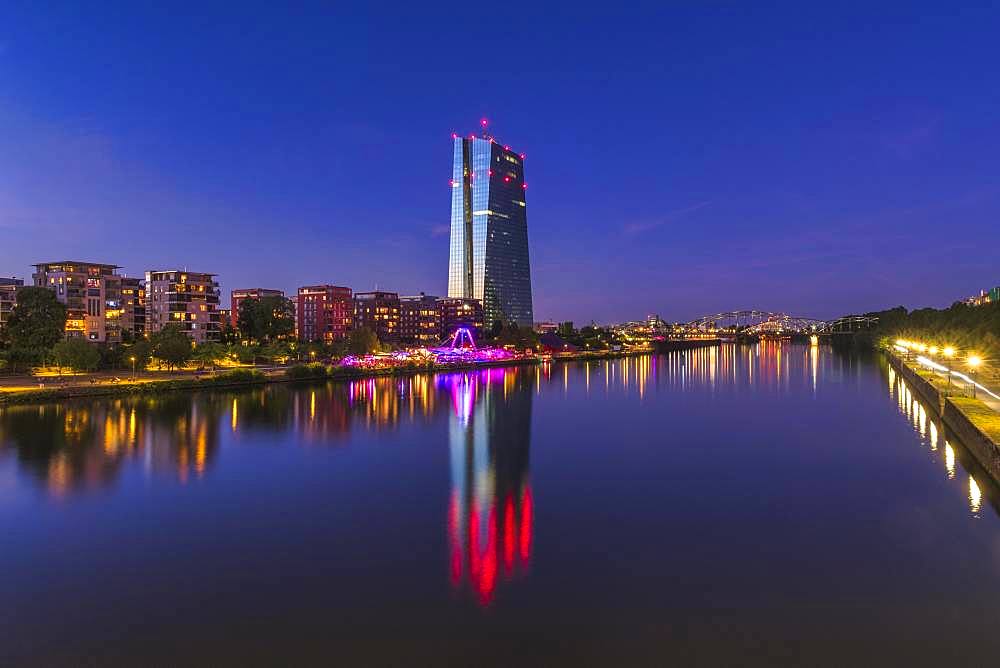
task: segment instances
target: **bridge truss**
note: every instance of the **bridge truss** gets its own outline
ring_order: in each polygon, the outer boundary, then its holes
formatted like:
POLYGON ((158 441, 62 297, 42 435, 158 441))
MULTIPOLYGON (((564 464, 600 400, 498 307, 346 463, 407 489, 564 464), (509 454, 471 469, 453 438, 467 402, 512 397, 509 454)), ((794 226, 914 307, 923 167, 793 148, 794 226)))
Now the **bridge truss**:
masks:
POLYGON ((854 332, 874 328, 879 318, 870 316, 848 316, 828 321, 776 312, 753 310, 742 310, 714 314, 701 317, 686 324, 686 329, 698 331, 719 330, 751 335, 788 333, 807 334, 829 334, 854 332))

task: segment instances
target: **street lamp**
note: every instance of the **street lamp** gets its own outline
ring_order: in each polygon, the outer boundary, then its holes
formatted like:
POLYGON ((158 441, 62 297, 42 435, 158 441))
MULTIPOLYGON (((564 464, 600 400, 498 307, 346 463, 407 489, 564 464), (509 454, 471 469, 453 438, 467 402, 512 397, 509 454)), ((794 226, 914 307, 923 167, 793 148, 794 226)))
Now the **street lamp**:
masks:
POLYGON ((955 348, 951 346, 945 346, 942 352, 946 359, 948 360, 946 365, 947 367, 947 374, 948 386, 950 389, 952 372, 951 369, 951 359, 955 354, 955 348))
MULTIPOLYGON (((972 377, 975 378, 976 369, 982 364, 982 358, 977 355, 970 355, 967 360, 967 362, 970 368, 972 377)), ((973 379, 972 386, 973 398, 976 398, 976 384, 973 379)))
POLYGON ((132 379, 133 383, 135 381, 136 373, 136 357, 131 355, 130 359, 132 364, 132 379))

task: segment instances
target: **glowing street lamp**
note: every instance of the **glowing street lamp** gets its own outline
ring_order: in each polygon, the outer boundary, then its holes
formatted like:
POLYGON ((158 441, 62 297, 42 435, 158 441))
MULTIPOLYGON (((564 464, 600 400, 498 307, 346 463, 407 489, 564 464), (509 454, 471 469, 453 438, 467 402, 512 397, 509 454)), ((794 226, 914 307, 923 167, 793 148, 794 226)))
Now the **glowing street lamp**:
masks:
POLYGON ((947 374, 948 386, 950 389, 952 372, 951 369, 951 358, 953 358, 956 352, 954 347, 950 346, 945 346, 943 350, 943 354, 947 360, 947 374))
POLYGON ((132 364, 132 380, 134 383, 136 376, 136 357, 131 355, 130 359, 132 364))
POLYGON ((973 398, 976 398, 976 384, 974 380, 977 368, 982 364, 982 359, 980 356, 973 354, 968 357, 967 363, 970 368, 973 379, 972 386, 973 398))

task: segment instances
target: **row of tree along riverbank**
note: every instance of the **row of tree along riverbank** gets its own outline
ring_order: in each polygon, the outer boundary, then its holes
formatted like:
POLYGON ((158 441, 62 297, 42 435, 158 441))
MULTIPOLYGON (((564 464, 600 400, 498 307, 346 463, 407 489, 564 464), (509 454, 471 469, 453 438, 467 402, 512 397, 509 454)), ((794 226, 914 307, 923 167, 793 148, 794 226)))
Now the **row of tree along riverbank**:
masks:
POLYGON ((912 366, 887 346, 883 351, 892 367, 905 379, 908 385, 931 409, 938 418, 954 432, 983 468, 996 481, 1000 484, 1000 415, 977 399, 964 396, 956 396, 961 390, 944 386, 936 375, 912 366))

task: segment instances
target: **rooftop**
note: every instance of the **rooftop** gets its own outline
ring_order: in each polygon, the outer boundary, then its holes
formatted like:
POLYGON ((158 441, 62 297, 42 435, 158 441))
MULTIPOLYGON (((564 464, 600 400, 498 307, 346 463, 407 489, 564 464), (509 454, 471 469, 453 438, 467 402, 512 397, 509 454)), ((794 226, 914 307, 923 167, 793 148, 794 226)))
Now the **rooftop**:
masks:
POLYGON ((36 268, 40 269, 44 267, 61 266, 67 265, 74 266, 78 265, 83 266, 90 266, 116 270, 122 268, 117 265, 101 263, 69 260, 64 260, 62 261, 39 263, 33 264, 36 268))

